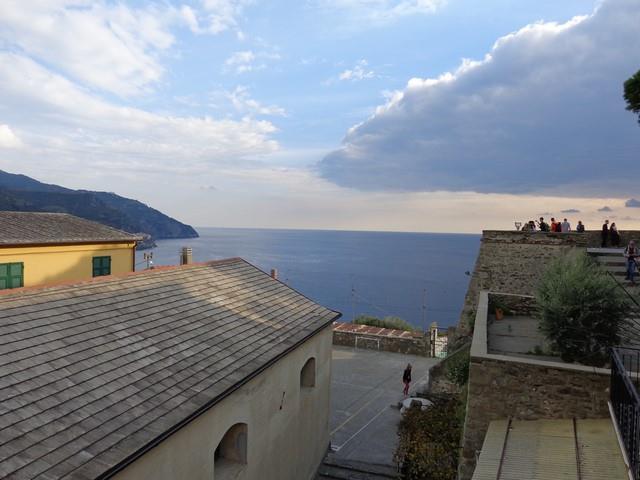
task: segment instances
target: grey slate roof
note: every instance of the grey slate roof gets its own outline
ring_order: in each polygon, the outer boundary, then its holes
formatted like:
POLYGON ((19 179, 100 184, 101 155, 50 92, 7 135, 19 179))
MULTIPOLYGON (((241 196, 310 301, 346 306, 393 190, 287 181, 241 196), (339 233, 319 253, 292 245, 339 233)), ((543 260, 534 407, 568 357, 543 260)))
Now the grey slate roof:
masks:
POLYGON ((244 382, 338 317, 340 315, 315 303, 239 258, 222 261, 142 272, 121 277, 110 277, 74 285, 13 291, 0 295, 0 479, 71 479, 106 478, 138 450, 152 444, 244 382))
POLYGON ((95 222, 64 213, 52 213, 0 211, 0 246, 46 244, 65 244, 97 242, 107 242, 111 241, 120 242, 126 241, 130 242, 143 240, 139 235, 135 235, 95 222))

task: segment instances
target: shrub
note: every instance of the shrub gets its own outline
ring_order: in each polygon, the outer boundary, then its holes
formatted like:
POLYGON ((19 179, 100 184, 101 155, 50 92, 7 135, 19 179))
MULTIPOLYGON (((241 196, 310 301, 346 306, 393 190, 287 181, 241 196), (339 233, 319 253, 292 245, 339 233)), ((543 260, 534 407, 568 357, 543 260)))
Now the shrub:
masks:
POLYGON ((608 357, 608 348, 620 343, 622 330, 626 322, 628 303, 617 283, 593 260, 584 253, 573 252, 554 261, 543 275, 536 293, 536 298, 541 330, 549 340, 553 349, 558 352, 563 360, 569 362, 577 361, 586 365, 603 366, 608 357))
POLYGON ((407 480, 455 480, 457 471, 459 444, 464 417, 460 415, 461 401, 455 397, 449 397, 434 401, 434 405, 425 410, 416 407, 408 409, 404 414, 398 429, 399 442, 395 455, 396 461, 400 463, 403 478, 407 480))
POLYGON ((353 321, 354 324, 359 324, 373 326, 383 328, 411 331, 417 330, 416 328, 401 318, 397 317, 388 316, 382 319, 376 317, 364 315, 358 315, 353 321))
POLYGON ((467 383, 469 374, 469 367, 470 357, 468 351, 452 358, 448 363, 446 374, 446 378, 457 385, 461 387, 467 383))

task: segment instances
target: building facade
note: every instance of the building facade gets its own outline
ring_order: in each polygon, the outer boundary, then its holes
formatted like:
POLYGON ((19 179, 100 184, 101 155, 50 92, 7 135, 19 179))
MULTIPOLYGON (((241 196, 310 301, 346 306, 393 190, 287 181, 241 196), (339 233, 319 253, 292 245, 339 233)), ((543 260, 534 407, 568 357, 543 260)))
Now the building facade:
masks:
POLYGON ((99 276, 128 273, 135 271, 135 245, 142 238, 110 227, 66 214, 25 212, 0 212, 0 289, 9 289, 84 280, 99 276))
POLYGON ((3 291, 0 301, 0 478, 15 480, 38 478, 148 480, 311 480, 329 447, 329 398, 331 367, 332 324, 341 314, 322 307, 239 258, 207 263, 158 268, 129 275, 103 277, 72 285, 3 291))
POLYGON ((169 480, 182 479, 205 480, 312 480, 329 446, 329 405, 331 362, 332 328, 329 326, 221 401, 213 408, 143 455, 114 476, 114 480, 169 480))

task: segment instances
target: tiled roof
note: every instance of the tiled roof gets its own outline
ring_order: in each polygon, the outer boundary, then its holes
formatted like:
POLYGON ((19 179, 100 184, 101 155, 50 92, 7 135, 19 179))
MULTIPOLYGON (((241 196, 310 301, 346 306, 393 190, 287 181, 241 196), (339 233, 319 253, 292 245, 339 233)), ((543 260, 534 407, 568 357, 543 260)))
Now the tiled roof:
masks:
POLYGON ((602 480, 625 479, 629 478, 611 418, 604 419, 553 419, 526 421, 494 420, 489 425, 477 465, 473 475, 473 480, 539 480, 562 479, 602 480))
POLYGON ((151 446, 308 338, 337 318, 339 314, 320 306, 239 258, 223 261, 142 272, 118 278, 111 277, 81 284, 13 292, 0 296, 0 479, 70 479, 107 478, 141 449, 151 446))
POLYGON ((378 336, 401 338, 418 338, 424 336, 424 332, 399 330, 395 329, 390 329, 359 324, 334 322, 333 327, 334 331, 345 332, 378 336))
POLYGON ((17 245, 52 244, 67 244, 72 243, 140 241, 142 237, 135 235, 95 222, 64 213, 51 213, 0 211, 0 246, 17 245))

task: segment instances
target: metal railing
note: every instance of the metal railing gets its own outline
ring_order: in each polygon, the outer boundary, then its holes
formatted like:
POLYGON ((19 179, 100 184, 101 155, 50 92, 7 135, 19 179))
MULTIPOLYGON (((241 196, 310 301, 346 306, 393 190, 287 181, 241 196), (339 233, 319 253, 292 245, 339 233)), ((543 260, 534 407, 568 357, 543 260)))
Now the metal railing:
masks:
POLYGON ((638 387, 640 375, 640 350, 628 348, 613 348, 611 352, 611 375, 610 398, 615 418, 631 469, 635 479, 640 479, 640 396, 638 392, 638 387))

